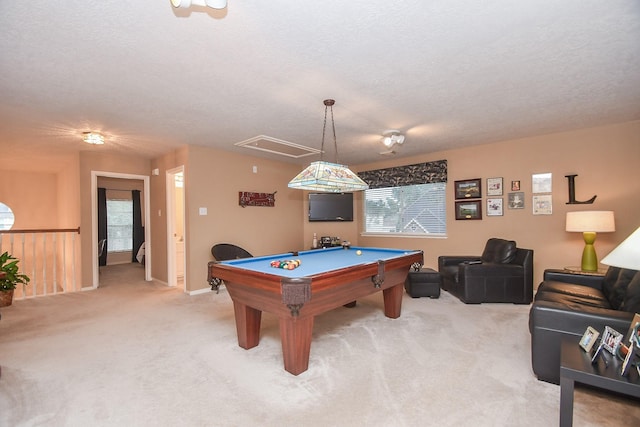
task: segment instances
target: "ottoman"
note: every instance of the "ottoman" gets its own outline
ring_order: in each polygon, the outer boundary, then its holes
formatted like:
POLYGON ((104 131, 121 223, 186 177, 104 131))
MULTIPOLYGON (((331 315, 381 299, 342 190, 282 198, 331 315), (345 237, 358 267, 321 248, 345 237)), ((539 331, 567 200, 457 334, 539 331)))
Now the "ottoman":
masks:
POLYGON ((404 284, 407 294, 414 298, 422 297, 439 298, 440 294, 440 274, 436 271, 430 268, 422 268, 417 271, 410 270, 404 284))

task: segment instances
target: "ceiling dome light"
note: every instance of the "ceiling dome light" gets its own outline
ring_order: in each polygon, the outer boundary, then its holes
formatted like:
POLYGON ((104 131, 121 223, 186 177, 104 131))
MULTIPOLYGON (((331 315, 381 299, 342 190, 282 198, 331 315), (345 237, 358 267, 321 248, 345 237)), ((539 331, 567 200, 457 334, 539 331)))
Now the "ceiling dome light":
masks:
POLYGON ((97 132, 83 132, 83 141, 87 143, 96 145, 100 145, 104 144, 105 140, 103 135, 101 133, 97 132))
POLYGON ((176 8, 189 8, 192 4, 198 6, 205 6, 216 9, 224 9, 227 5, 227 0, 171 0, 172 6, 176 8))
POLYGON ((382 143, 388 148, 389 148, 396 144, 401 145, 403 144, 405 139, 404 135, 400 135, 400 131, 396 130, 387 130, 383 132, 382 143))

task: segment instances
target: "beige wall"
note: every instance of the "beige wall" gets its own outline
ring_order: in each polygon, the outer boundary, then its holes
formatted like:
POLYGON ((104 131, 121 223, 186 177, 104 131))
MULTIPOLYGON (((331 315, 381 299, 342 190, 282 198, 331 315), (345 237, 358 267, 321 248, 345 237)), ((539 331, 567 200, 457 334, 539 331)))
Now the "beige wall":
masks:
POLYGON ((207 288, 207 263, 213 259, 210 251, 212 244, 226 242, 243 247, 254 255, 261 255, 292 250, 298 250, 302 247, 301 192, 288 189, 286 184, 298 171, 298 166, 197 146, 187 146, 152 161, 152 168, 159 168, 159 175, 151 178, 151 207, 153 268, 152 277, 167 282, 166 194, 165 175, 168 170, 184 165, 185 197, 185 211, 186 291, 192 291, 207 288), (277 192, 275 207, 240 207, 238 201, 239 191, 247 191, 271 193, 277 192), (207 215, 199 215, 199 208, 207 208, 207 215), (257 173, 253 173, 253 166, 257 167, 257 173))
MULTIPOLYGON (((583 244, 581 233, 568 233, 564 231, 565 214, 569 211, 586 210, 614 210, 616 218, 616 233, 599 233, 595 246, 600 259, 640 225, 640 173, 638 166, 640 158, 640 120, 618 125, 502 142, 463 149, 446 151, 420 156, 352 167, 356 171, 445 159, 448 161, 447 206, 448 238, 397 238, 360 236, 360 221, 349 224, 319 223, 305 223, 305 240, 310 241, 313 232, 347 237, 361 245, 415 249, 424 250, 426 266, 437 267, 437 256, 447 254, 480 254, 487 239, 494 236, 516 240, 519 246, 534 249, 534 271, 536 284, 540 281, 544 269, 579 265, 583 244), (483 219, 479 221, 456 221, 454 215, 453 185, 455 180, 482 178, 484 195, 486 191, 486 178, 503 177, 507 193, 512 180, 521 180, 521 188, 525 193, 525 210, 512 210, 505 207, 503 217, 486 217, 486 195, 483 199, 483 219), (553 175, 553 215, 532 215, 531 174, 551 171, 553 175), (596 203, 589 205, 568 205, 568 185, 565 175, 576 174, 576 198, 579 202, 597 194, 596 203)), ((408 140, 407 145, 421 142, 408 140)))
POLYGON ((186 205, 186 238, 188 291, 207 287, 206 265, 212 258, 210 250, 214 243, 232 243, 242 247, 255 256, 301 249, 303 245, 302 236, 303 224, 300 220, 302 205, 302 192, 288 189, 287 184, 298 171, 298 166, 195 146, 190 146, 188 166, 185 172, 186 205), (240 191, 275 193, 275 207, 240 207, 238 195, 240 191), (204 216, 198 215, 201 207, 207 208, 208 214, 204 216), (253 166, 257 166, 257 173, 253 173, 253 166))
POLYGON ((167 226, 166 222, 167 214, 166 209, 167 205, 166 199, 167 195, 166 190, 166 172, 171 169, 181 166, 185 166, 185 173, 188 166, 188 156, 189 148, 184 146, 153 160, 151 164, 152 169, 158 169, 159 174, 151 176, 150 185, 150 192, 151 194, 150 203, 151 241, 152 257, 152 277, 164 282, 168 282, 167 267, 167 226))
POLYGON ((0 182, 0 201, 10 207, 14 213, 15 219, 13 229, 36 229, 57 228, 59 212, 58 207, 58 179, 56 173, 47 173, 12 171, 3 170, 0 182))
MULTIPOLYGON (((76 229, 80 226, 79 214, 80 210, 78 165, 76 160, 60 166, 58 172, 29 172, 10 169, 11 165, 0 165, 0 200, 9 206, 13 211, 16 219, 12 230, 63 229, 76 229)), ((20 269, 34 279, 37 271, 39 280, 32 280, 30 286, 26 288, 27 295, 42 294, 45 287, 50 294, 53 290, 53 283, 50 279, 46 286, 43 277, 54 277, 53 268, 56 263, 57 283, 71 288, 80 282, 80 269, 74 269, 72 254, 80 252, 80 240, 76 232, 66 234, 46 235, 46 245, 50 250, 55 246, 58 257, 55 263, 51 253, 47 254, 46 263, 36 266, 32 253, 41 249, 45 239, 37 234, 31 235, 2 234, 0 252, 8 251, 21 260, 20 269), (46 276, 41 273, 46 266, 46 276)), ((22 297, 22 289, 18 288, 16 297, 22 297)), ((43 260, 38 253, 37 263, 43 260)))
POLYGON ((58 205, 58 222, 57 226, 60 228, 76 228, 80 226, 80 219, 79 168, 79 155, 75 155, 72 159, 62 167, 57 174, 57 186, 56 197, 58 205))

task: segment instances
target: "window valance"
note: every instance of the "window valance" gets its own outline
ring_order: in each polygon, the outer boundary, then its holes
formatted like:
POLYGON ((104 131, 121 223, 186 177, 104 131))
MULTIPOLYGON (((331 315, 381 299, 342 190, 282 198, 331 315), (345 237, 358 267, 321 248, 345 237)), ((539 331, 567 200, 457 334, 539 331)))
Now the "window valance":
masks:
POLYGON ((447 160, 439 160, 430 162, 401 166, 358 172, 357 175, 368 184, 370 189, 405 186, 432 183, 447 182, 447 160))

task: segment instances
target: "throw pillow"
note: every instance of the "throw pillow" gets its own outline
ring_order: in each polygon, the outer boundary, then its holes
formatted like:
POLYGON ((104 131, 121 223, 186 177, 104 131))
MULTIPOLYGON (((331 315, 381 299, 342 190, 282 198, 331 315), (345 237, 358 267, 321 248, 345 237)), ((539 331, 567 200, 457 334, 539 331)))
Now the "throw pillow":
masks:
POLYGON ((629 284, 626 290, 625 296, 620 308, 621 310, 634 313, 640 313, 640 272, 636 272, 635 276, 633 278, 629 284))
POLYGON ((625 269, 621 269, 618 278, 610 290, 610 293, 607 297, 613 309, 621 309, 621 306, 626 297, 629 285, 632 280, 637 274, 636 270, 625 269))
POLYGON ((610 295, 612 294, 614 285, 618 279, 621 269, 617 267, 609 267, 606 273, 601 286, 603 293, 607 299, 610 299, 610 295))

